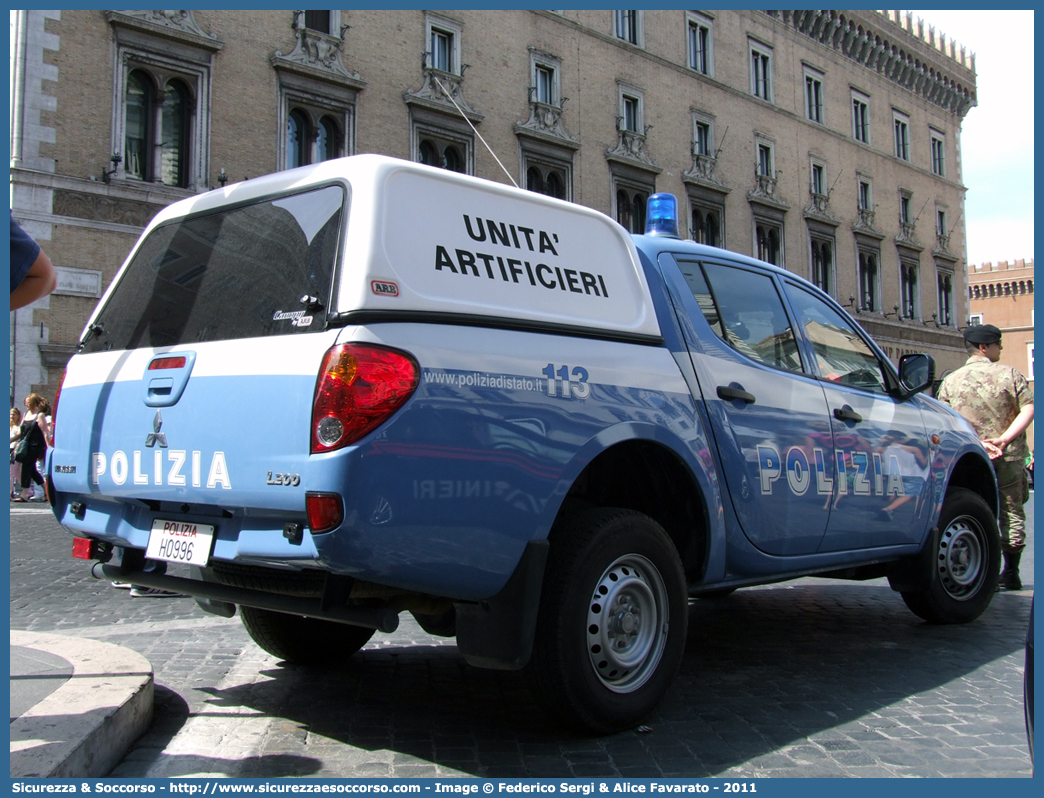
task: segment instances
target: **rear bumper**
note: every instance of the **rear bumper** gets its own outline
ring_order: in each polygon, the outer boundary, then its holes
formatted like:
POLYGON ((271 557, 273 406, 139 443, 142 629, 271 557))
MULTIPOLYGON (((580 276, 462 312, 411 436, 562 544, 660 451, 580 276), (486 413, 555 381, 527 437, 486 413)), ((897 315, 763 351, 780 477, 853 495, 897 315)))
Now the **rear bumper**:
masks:
POLYGON ((92 570, 92 576, 183 593, 196 598, 236 605, 242 605, 279 612, 310 617, 374 629, 388 634, 398 628, 398 613, 392 609, 345 606, 336 602, 337 587, 329 582, 320 598, 311 598, 281 595, 194 579, 172 576, 138 567, 123 565, 119 566, 96 563, 92 570))

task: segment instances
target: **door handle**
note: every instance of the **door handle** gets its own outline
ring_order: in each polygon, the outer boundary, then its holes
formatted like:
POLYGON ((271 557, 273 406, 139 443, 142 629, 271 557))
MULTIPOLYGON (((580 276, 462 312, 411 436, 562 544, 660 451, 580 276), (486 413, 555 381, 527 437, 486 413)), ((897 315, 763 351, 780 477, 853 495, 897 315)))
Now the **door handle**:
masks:
POLYGON ((845 405, 841 408, 834 408, 833 413, 834 417, 843 421, 850 421, 858 423, 862 421, 862 416, 847 405, 845 405))
POLYGON ((718 397, 725 400, 739 400, 749 404, 755 403, 756 399, 754 395, 739 388, 735 388, 730 386, 718 386, 716 392, 718 397))

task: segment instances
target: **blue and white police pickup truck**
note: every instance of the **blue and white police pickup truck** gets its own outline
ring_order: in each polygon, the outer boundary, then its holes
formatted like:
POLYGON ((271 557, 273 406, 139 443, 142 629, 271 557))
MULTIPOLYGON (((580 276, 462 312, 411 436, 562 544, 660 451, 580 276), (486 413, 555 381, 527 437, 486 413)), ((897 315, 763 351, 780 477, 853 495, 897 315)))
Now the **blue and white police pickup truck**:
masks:
POLYGON ((277 658, 300 663, 340 663, 408 612, 431 634, 454 636, 463 658, 476 667, 527 670, 557 717, 596 733, 630 728, 649 715, 665 694, 683 656, 689 599, 810 575, 858 579, 886 577, 914 613, 933 623, 971 622, 990 602, 999 573, 998 492, 989 459, 966 421, 923 393, 935 374, 928 355, 905 355, 897 368, 834 300, 792 273, 749 258, 679 239, 674 197, 653 195, 647 235, 634 236, 597 211, 483 180, 385 157, 363 154, 254 179, 172 204, 153 219, 97 307, 62 381, 47 479, 52 508, 98 576, 188 593, 207 611, 231 617, 237 610, 254 641, 277 658))

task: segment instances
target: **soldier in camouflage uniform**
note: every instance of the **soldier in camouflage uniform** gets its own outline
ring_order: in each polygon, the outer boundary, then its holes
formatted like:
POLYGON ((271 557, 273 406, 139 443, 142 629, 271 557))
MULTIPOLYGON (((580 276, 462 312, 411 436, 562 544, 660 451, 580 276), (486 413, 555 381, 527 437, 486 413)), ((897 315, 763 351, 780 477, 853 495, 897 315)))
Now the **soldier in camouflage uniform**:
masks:
POLYGON ((1000 523, 1004 564, 999 587, 1009 590, 1022 589, 1018 565, 1025 545, 1025 502, 1029 498, 1025 464, 1029 452, 1025 432, 1033 418, 1033 393, 1025 376, 1013 368, 999 363, 1002 333, 996 326, 987 324, 970 326, 963 333, 970 356, 965 365, 945 378, 939 390, 938 398, 950 405, 970 422, 990 453, 997 476, 1001 497, 1001 514, 1000 523))

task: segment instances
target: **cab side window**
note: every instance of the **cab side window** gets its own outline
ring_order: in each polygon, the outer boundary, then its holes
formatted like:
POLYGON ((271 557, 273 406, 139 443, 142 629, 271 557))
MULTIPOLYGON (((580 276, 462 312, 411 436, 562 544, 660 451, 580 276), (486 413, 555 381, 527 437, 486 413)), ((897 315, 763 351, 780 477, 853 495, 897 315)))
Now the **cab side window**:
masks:
POLYGON ((715 263, 698 263, 678 260, 679 267, 705 318, 717 336, 735 350, 751 360, 782 370, 802 372, 802 365, 794 333, 774 282, 770 276, 747 270, 715 263))
POLYGON ((816 357, 815 368, 820 378, 881 393, 887 392, 887 385, 880 361, 862 337, 843 316, 819 298, 802 288, 788 283, 787 289, 801 325, 816 357))

